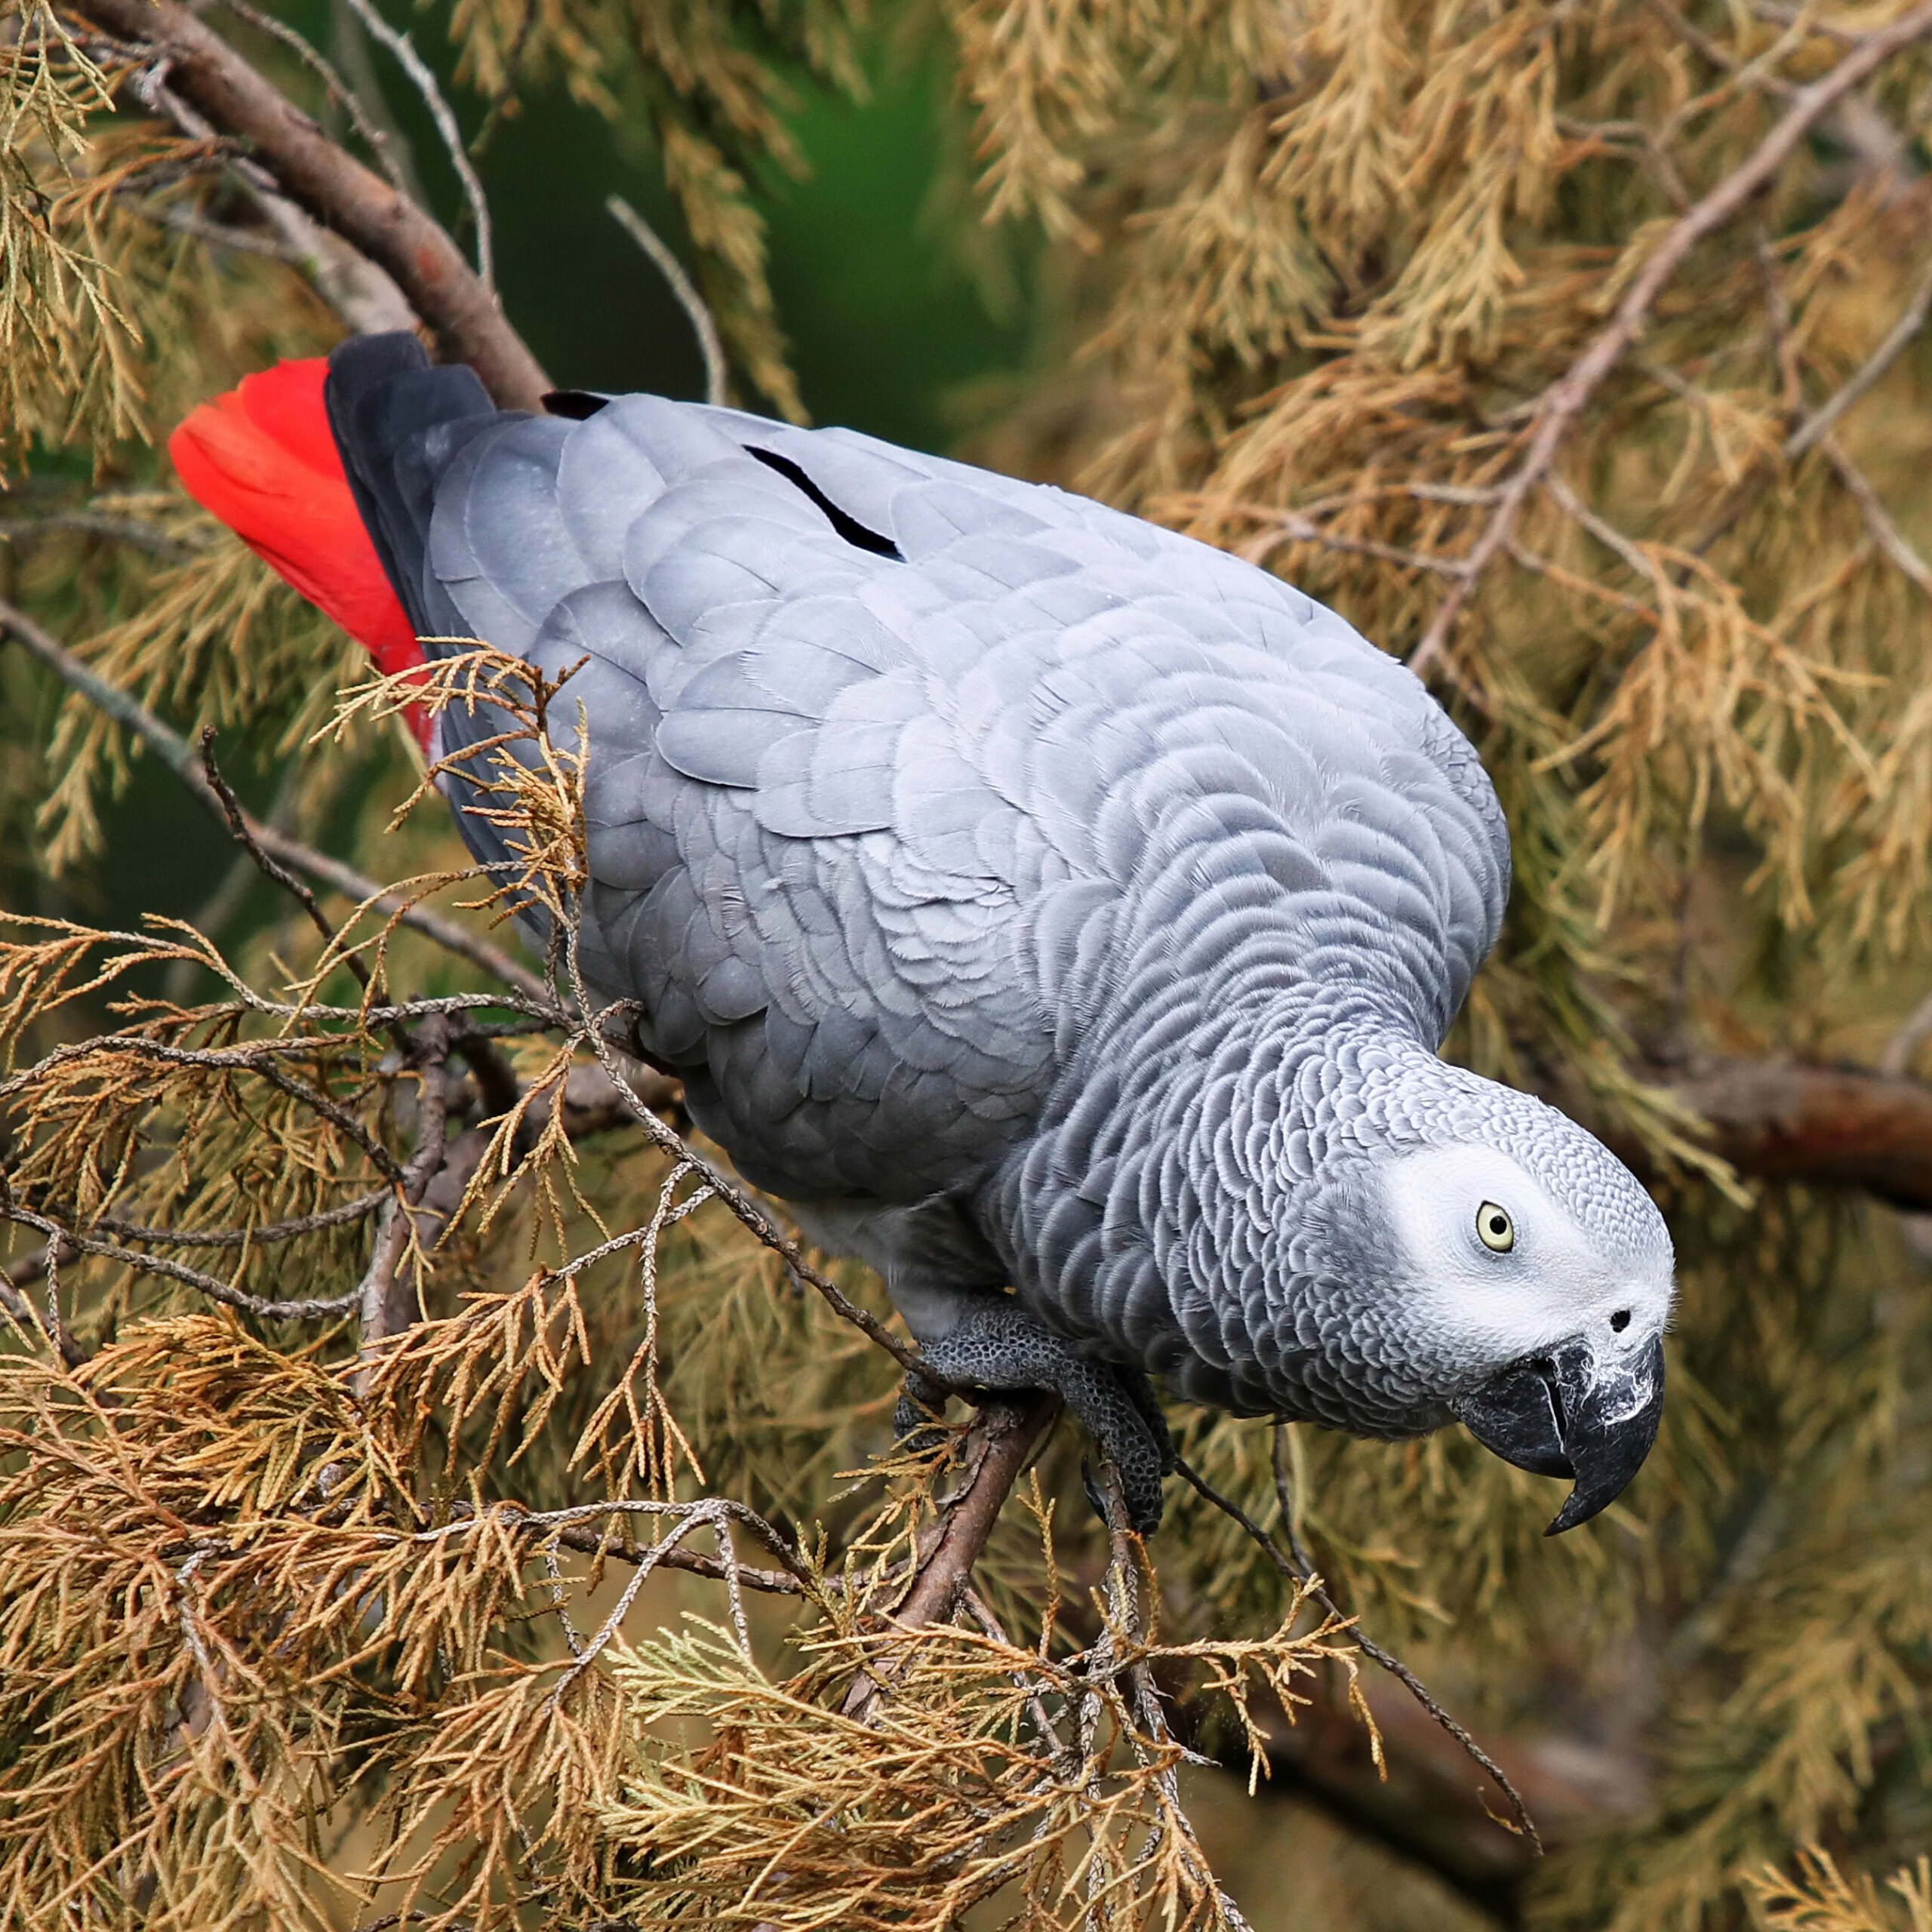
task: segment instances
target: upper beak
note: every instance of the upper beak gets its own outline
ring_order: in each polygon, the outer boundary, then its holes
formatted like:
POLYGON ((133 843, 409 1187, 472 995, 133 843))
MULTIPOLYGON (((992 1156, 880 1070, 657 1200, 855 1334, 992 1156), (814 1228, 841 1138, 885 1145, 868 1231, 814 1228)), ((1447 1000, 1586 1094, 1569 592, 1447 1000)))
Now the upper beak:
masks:
POLYGON ((1632 1478, 1652 1447, 1660 1423, 1665 1386, 1661 1337, 1643 1349, 1617 1359, 1600 1359, 1582 1342, 1567 1343, 1549 1355, 1517 1364, 1451 1404, 1453 1411, 1481 1444, 1513 1464, 1540 1474, 1574 1478, 1575 1488, 1544 1534, 1554 1536, 1591 1518, 1618 1497, 1632 1478))

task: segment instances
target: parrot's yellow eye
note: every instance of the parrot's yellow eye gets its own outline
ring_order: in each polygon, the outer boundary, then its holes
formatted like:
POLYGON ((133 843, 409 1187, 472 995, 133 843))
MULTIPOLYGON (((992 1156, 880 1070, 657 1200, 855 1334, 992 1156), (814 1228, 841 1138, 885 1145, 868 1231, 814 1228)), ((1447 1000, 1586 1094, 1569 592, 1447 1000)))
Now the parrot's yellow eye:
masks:
POLYGON ((1476 1217, 1477 1232, 1485 1247, 1497 1253, 1507 1253, 1512 1249, 1516 1235, 1512 1220, 1506 1211, 1494 1201, 1485 1201, 1478 1208, 1476 1217))

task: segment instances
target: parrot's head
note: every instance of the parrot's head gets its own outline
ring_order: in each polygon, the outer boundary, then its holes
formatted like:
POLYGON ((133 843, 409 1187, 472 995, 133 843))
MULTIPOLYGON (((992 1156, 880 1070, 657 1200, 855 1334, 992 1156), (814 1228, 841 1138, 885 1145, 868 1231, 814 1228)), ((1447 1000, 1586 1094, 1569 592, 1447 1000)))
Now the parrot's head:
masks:
POLYGON ((1350 1284, 1356 1312, 1380 1339, 1376 1352, 1416 1371, 1429 1399, 1461 1422, 1486 1447, 1516 1466, 1575 1482, 1549 1534, 1586 1521, 1617 1497, 1645 1459, 1657 1432, 1664 1391, 1663 1337, 1673 1303, 1674 1250, 1662 1214, 1632 1172, 1585 1129, 1543 1102, 1434 1060, 1407 1069, 1399 1114, 1393 1118, 1372 1106, 1336 1163, 1355 1254, 1371 1257, 1350 1284))

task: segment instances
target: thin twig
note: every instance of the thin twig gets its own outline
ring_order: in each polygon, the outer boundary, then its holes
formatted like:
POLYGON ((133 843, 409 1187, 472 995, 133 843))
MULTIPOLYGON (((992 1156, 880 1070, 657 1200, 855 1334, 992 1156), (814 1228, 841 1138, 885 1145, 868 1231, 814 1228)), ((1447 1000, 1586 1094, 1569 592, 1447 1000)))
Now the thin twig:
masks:
POLYGON ((1885 376, 1894 362, 1923 330, 1932 313, 1932 265, 1928 265, 1891 329, 1843 385, 1808 416, 1788 437, 1783 451, 1787 461, 1795 461, 1829 432, 1838 420, 1885 376))
POLYGON ((1467 565, 1460 559, 1437 556, 1371 540, 1346 537, 1325 530, 1311 518, 1291 511, 1279 513, 1275 527, 1242 546, 1237 553, 1245 561, 1261 566, 1274 549, 1286 541, 1311 543, 1343 553, 1362 555, 1422 572, 1459 579, 1466 573, 1467 565))
POLYGON ((365 1218, 392 1196, 391 1189, 386 1187, 371 1191, 330 1208, 252 1229, 178 1229, 134 1223, 105 1216, 97 1218, 91 1226, 120 1238, 155 1245, 226 1248, 271 1245, 365 1218))
MULTIPOLYGON (((561 1676, 551 1694, 552 1703, 560 1702, 571 1684, 589 1669, 622 1625, 635 1598, 651 1574, 696 1528, 709 1525, 717 1530, 721 1549, 729 1548, 725 1524, 729 1506, 722 1499, 710 1498, 681 1506, 680 1518, 662 1538, 635 1555, 633 1571, 615 1604, 596 1632, 577 1649, 571 1667, 561 1676)), ((735 1588, 737 1568, 734 1563, 724 1569, 728 1587, 735 1588)), ((741 1616, 737 1617, 742 1645, 749 1657, 749 1645, 741 1616)))
MULTIPOLYGON (((216 764, 214 751, 217 734, 213 725, 204 726, 198 740, 202 775, 220 803, 232 835, 261 872, 294 898, 325 941, 325 958, 337 949, 340 936, 324 914, 312 890, 263 848, 254 835, 249 818, 216 764)), ((367 992, 373 983, 366 964, 351 952, 337 954, 367 992)))
POLYGON ((605 1033, 603 1023, 611 1009, 597 1010, 580 973, 577 929, 573 923, 563 936, 565 962, 571 989, 586 1023, 582 1038, 589 1044, 632 1118, 660 1149, 691 1166, 743 1225, 783 1260, 795 1279, 813 1287, 841 1318, 857 1327, 909 1373, 916 1372, 937 1386, 949 1387, 944 1377, 933 1374, 916 1349, 908 1346, 868 1311, 851 1301, 837 1285, 807 1261, 797 1241, 783 1234, 742 1188, 693 1150, 638 1094, 605 1033))
POLYGON ((1819 447, 1859 507, 1872 539, 1897 569, 1929 597, 1932 597, 1932 568, 1893 521, 1875 488, 1835 436, 1826 435, 1819 447))
MULTIPOLYGON (((1646 4, 1709 64, 1726 75, 1740 75, 1744 63, 1690 23, 1669 0, 1646 0, 1646 4)), ((1786 98, 1796 91, 1795 85, 1774 74, 1763 72, 1749 75, 1753 84, 1780 98, 1786 98)))
POLYGON ((1177 1470, 1206 1500, 1235 1521, 1274 1563, 1281 1574, 1309 1593, 1331 1616, 1350 1623, 1357 1647, 1404 1684, 1432 1718, 1442 1727, 1496 1784, 1509 1806, 1518 1829, 1540 1856, 1543 1850, 1540 1835, 1522 1796, 1507 1775, 1461 1724, 1441 1706, 1409 1667, 1393 1654, 1366 1636, 1354 1620, 1346 1617, 1301 1547, 1278 1460, 1275 1480, 1283 1497, 1283 1518, 1294 1549, 1287 1552, 1237 1503, 1212 1487, 1182 1458, 1176 1457, 1177 1470))
POLYGON ((221 4, 247 24, 287 45, 321 79, 330 97, 344 109, 352 126, 398 192, 414 200, 410 184, 397 168, 381 131, 376 127, 359 94, 315 47, 294 28, 243 0, 221 0, 221 4))
POLYGON ((1886 27, 1866 35, 1825 76, 1794 94, 1789 106, 1752 153, 1671 226, 1629 284, 1610 320, 1540 401, 1523 460, 1502 486, 1502 494, 1465 559, 1466 573, 1448 590, 1407 663, 1420 675, 1443 657, 1456 623, 1487 569, 1506 548, 1524 502, 1549 472, 1567 431, 1636 340, 1657 299, 1697 245, 1733 218, 1771 180, 1815 122, 1897 51, 1932 33, 1932 4, 1922 4, 1886 27))
MULTIPOLYGON (((410 198, 421 208, 430 205, 416 164, 414 144, 398 122, 390 107, 382 78, 377 72, 368 36, 346 0, 331 0, 330 14, 333 57, 360 98, 410 198)), ((481 158, 480 137, 469 146, 472 158, 481 158)))
POLYGON ((712 407, 723 407, 728 400, 728 371, 721 337, 708 304, 673 252, 638 212, 622 196, 614 194, 606 198, 607 210, 657 268, 690 320, 700 344, 706 373, 706 400, 712 407))
POLYGON ((59 1241, 56 1240, 19 1263, 0 1269, 0 1306, 25 1336, 42 1335, 51 1343, 63 1363, 70 1369, 79 1367, 91 1358, 88 1352, 72 1334, 64 1322, 54 1322, 42 1315, 20 1291, 15 1276, 45 1272, 51 1280, 59 1241))
POLYGON ((306 266, 308 253, 288 240, 212 220, 190 208, 128 196, 122 204, 143 219, 216 247, 260 255, 300 268, 306 266))
MULTIPOLYGON (((515 1530, 529 1527, 543 1532, 543 1539, 598 1558, 611 1558, 632 1565, 648 1559, 657 1567, 677 1568, 721 1581, 733 1576, 745 1587, 771 1594, 799 1595, 819 1586, 811 1573, 794 1558, 785 1539, 772 1524, 746 1505, 731 1498, 705 1498, 724 1519, 739 1524, 760 1541, 786 1567, 780 1571, 764 1570, 678 1547, 664 1550, 660 1544, 639 1548, 612 1540, 609 1534, 580 1527, 603 1518, 681 1516, 693 1507, 690 1503, 645 1499, 617 1499, 537 1512, 514 1503, 500 1503, 487 1514, 515 1530)), ((486 1518, 467 1504, 458 1504, 449 1523, 411 1534, 411 1542, 438 1542, 464 1534, 486 1518)))
POLYGON ((320 1091, 282 1070, 275 1060, 298 1051, 303 1043, 288 1041, 258 1041, 229 1048, 186 1048, 136 1033, 97 1036, 54 1048, 29 1067, 0 1081, 0 1097, 9 1096, 39 1081, 48 1071, 66 1063, 92 1058, 105 1051, 165 1064, 222 1072, 241 1070, 251 1072, 308 1108, 353 1141, 386 1180, 400 1185, 404 1174, 386 1147, 354 1116, 320 1091))
POLYGON ((354 1292, 331 1297, 305 1297, 281 1300, 248 1294, 206 1273, 164 1257, 144 1254, 66 1229, 0 1192, 0 1217, 36 1229, 51 1241, 63 1241, 80 1252, 109 1260, 138 1272, 160 1276, 188 1287, 222 1304, 262 1318, 280 1321, 304 1321, 340 1316, 356 1306, 357 1296, 354 1292))
POLYGON ((361 25, 394 56, 425 103, 461 183, 475 231, 476 272, 485 289, 495 295, 491 218, 481 183, 470 160, 454 115, 434 75, 416 51, 408 35, 390 26, 370 0, 346 0, 346 3, 361 25))
POLYGON ((0 542, 47 533, 72 532, 124 544, 170 561, 184 560, 198 553, 202 545, 189 537, 175 535, 157 525, 140 519, 82 509, 0 519, 0 542))
MULTIPOLYGON (((218 948, 223 934, 242 909, 260 870, 249 851, 240 851, 186 923, 213 948, 218 948)), ((325 818, 334 793, 331 787, 305 786, 307 774, 293 764, 285 771, 263 821, 285 832, 291 828, 299 797, 319 820, 325 818)), ((177 1004, 186 1004, 192 995, 198 973, 206 969, 203 962, 186 953, 172 961, 162 981, 162 998, 177 1004)))
MULTIPOLYGON (((366 907, 409 925, 536 1002, 555 1005, 543 982, 496 947, 426 906, 406 900, 349 866, 245 813, 242 817, 256 845, 285 864, 366 907)), ((106 681, 25 612, 0 599, 0 631, 11 634, 65 681, 141 741, 226 828, 229 823, 227 809, 201 770, 196 754, 185 740, 127 692, 106 681)))

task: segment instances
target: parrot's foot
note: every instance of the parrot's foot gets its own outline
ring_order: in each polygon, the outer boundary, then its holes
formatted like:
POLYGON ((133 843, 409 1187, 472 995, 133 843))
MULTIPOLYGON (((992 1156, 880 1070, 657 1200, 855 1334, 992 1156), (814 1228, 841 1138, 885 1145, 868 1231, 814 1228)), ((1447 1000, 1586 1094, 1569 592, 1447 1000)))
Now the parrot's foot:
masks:
MULTIPOLYGON (((1162 1512, 1161 1479, 1174 1466, 1174 1451, 1156 1395, 1144 1374, 1090 1360, 1008 1298, 971 1308, 939 1340, 922 1343, 922 1352, 934 1371, 951 1384, 989 1390, 1044 1389, 1056 1394, 1084 1425, 1119 1473, 1131 1527, 1145 1535, 1158 1526, 1162 1512)), ((943 1393, 925 1377, 909 1374, 894 1416, 894 1434, 918 1444, 930 1438, 931 1417, 943 1408, 943 1393)))

